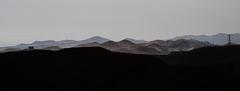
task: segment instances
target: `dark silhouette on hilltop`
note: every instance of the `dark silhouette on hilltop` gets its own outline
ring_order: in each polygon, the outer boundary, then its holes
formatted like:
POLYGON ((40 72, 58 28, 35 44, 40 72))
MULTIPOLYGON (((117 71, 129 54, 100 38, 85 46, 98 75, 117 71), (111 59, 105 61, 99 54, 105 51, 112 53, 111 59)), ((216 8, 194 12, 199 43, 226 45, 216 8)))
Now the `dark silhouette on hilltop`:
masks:
POLYGON ((228 36, 228 45, 231 45, 232 44, 231 35, 230 33, 228 36))
POLYGON ((112 52, 99 47, 85 48, 76 48, 64 49, 59 51, 37 50, 13 52, 4 53, 0 54, 1 61, 0 62, 0 91, 21 91, 19 90, 27 91, 127 91, 193 91, 239 91, 240 77, 240 46, 225 46, 223 47, 209 47, 196 49, 189 52, 179 52, 164 56, 142 55, 118 53, 112 52))

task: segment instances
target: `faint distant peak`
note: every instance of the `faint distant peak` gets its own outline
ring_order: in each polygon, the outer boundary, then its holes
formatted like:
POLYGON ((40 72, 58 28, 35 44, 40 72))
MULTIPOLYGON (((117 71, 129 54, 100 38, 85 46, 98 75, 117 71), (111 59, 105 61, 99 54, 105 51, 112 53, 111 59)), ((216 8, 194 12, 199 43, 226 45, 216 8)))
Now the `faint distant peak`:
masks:
POLYGON ((95 36, 84 40, 82 41, 84 42, 91 43, 96 42, 101 44, 112 40, 99 36, 95 36))
POLYGON ((105 40, 109 40, 109 39, 99 36, 95 36, 88 39, 97 39, 95 40, 100 39, 105 40))
POLYGON ((119 41, 118 43, 127 44, 136 44, 132 42, 132 41, 124 39, 124 40, 119 41))
POLYGON ((106 38, 99 36, 94 36, 90 38, 95 39, 100 39, 98 38, 106 39, 106 38))
POLYGON ((147 41, 143 40, 139 40, 131 38, 127 38, 123 40, 127 40, 130 41, 136 44, 147 43, 147 41))
POLYGON ((74 40, 60 40, 62 41, 58 41, 61 42, 78 42, 74 40))
POLYGON ((34 41, 33 44, 44 43, 55 43, 57 41, 51 40, 47 40, 45 41, 34 41))

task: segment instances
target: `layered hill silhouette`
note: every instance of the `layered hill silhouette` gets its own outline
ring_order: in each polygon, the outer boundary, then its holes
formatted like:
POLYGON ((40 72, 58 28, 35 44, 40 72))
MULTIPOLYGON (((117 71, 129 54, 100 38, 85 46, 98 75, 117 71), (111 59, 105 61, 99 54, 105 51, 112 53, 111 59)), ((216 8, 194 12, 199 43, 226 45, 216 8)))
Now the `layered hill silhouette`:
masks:
MULTIPOLYGON (((228 43, 228 36, 229 34, 221 33, 213 35, 189 35, 179 36, 172 39, 170 40, 175 40, 184 39, 189 40, 190 38, 190 40, 194 39, 192 40, 205 41, 212 43, 210 44, 219 45, 224 45, 228 43)), ((232 42, 236 44, 240 44, 240 34, 238 33, 233 33, 235 34, 231 34, 230 33, 232 42)))
POLYGON ((139 54, 158 55, 164 55, 168 54, 172 52, 179 51, 186 51, 191 50, 197 48, 209 46, 214 46, 208 42, 199 41, 195 40, 187 40, 183 39, 175 40, 169 40, 163 41, 165 40, 159 40, 149 41, 139 40, 128 38, 125 39, 120 41, 113 41, 102 37, 96 36, 84 40, 78 41, 72 40, 52 41, 54 40, 40 41, 36 41, 32 43, 28 44, 21 44, 14 46, 8 47, 4 47, 0 48, 0 53, 7 52, 23 50, 27 49, 30 47, 34 47, 35 49, 50 50, 58 50, 66 48, 81 47, 100 47, 116 52, 130 53, 139 54))
POLYGON ((75 40, 68 40, 56 41, 52 40, 42 41, 36 41, 30 44, 20 44, 12 47, 15 47, 13 48, 25 49, 29 47, 29 46, 33 46, 37 49, 42 49, 50 47, 57 46, 61 48, 69 48, 77 46, 81 44, 86 44, 95 42, 98 43, 104 43, 108 41, 110 41, 110 40, 99 36, 95 36, 84 40, 77 41, 75 40))
POLYGON ((206 47, 197 49, 187 52, 177 52, 166 55, 159 56, 155 55, 142 55, 122 53, 113 52, 99 47, 77 48, 64 49, 59 51, 39 50, 27 50, 16 52, 0 53, 1 62, 0 60, 0 91, 17 91, 21 90, 26 91, 127 91, 193 91, 239 91, 240 89, 238 85, 240 81, 240 46, 220 46, 218 47, 206 47))
POLYGON ((131 53, 136 54, 140 54, 157 55, 164 55, 168 54, 172 52, 179 51, 188 51, 197 48, 203 47, 212 46, 210 43, 206 42, 202 42, 194 40, 187 40, 182 39, 174 41, 168 40, 169 41, 157 40, 145 43, 138 44, 134 43, 133 42, 128 40, 124 40, 117 42, 111 41, 100 44, 93 43, 87 44, 83 44, 76 47, 101 47, 110 50, 114 52, 131 53))
POLYGON ((136 44, 134 48, 131 48, 131 50, 127 49, 123 49, 119 50, 119 48, 110 48, 112 45, 108 46, 108 47, 104 46, 104 48, 108 49, 113 50, 116 52, 122 52, 140 54, 153 54, 157 55, 162 54, 168 54, 172 52, 186 50, 191 50, 197 48, 210 46, 217 45, 224 45, 228 44, 228 35, 231 35, 231 40, 232 44, 240 44, 240 34, 236 33, 234 34, 230 34, 218 33, 220 34, 210 35, 190 35, 180 36, 167 40, 155 40, 151 41, 139 40, 131 38, 127 38, 120 41, 113 41, 104 37, 96 36, 87 39, 81 40, 68 40, 56 41, 52 40, 40 41, 36 41, 32 43, 26 44, 20 44, 15 46, 1 47, 0 48, 0 53, 4 52, 17 51, 26 49, 31 46, 35 48, 36 49, 44 49, 44 50, 48 49, 53 50, 66 48, 79 47, 94 47, 96 46, 103 47, 98 45, 100 45, 109 42, 116 42, 115 44, 119 42, 121 46, 121 41, 128 41, 133 43, 136 44), (149 46, 144 46, 146 45, 151 45, 149 46), (53 49, 51 48, 56 47, 53 49), (191 42, 193 43, 188 43, 191 42))

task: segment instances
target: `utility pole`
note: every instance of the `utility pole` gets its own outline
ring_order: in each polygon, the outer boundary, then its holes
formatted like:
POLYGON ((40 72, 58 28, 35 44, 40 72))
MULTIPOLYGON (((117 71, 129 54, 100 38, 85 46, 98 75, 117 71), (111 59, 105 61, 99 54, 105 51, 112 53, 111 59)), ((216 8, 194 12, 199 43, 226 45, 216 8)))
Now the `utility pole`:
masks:
POLYGON ((228 45, 231 45, 232 43, 231 38, 231 34, 229 34, 228 37, 228 45))

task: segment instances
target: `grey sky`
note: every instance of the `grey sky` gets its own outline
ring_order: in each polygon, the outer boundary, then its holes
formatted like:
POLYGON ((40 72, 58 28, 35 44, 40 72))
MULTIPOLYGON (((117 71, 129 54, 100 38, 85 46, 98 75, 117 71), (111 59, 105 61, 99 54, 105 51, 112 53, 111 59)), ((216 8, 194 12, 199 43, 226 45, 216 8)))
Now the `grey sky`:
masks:
POLYGON ((79 40, 97 35, 115 40, 119 40, 127 37, 139 39, 153 40, 154 39, 164 39, 171 38, 176 36, 192 34, 194 35, 203 34, 230 33, 240 33, 240 0, 0 0, 0 43, 10 43, 31 42, 35 40, 55 40, 72 39, 79 40))

